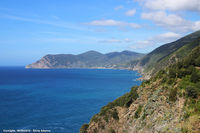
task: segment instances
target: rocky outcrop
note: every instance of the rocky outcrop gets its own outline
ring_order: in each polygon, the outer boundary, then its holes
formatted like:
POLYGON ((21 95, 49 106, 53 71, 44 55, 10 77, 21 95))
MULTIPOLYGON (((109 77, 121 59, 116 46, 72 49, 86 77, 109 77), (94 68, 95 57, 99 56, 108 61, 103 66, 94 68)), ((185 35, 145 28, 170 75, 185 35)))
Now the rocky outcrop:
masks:
POLYGON ((152 87, 145 86, 144 88, 139 88, 138 90, 139 98, 129 107, 128 108, 124 107, 116 107, 117 113, 118 111, 119 120, 116 120, 112 118, 107 122, 103 119, 101 119, 97 122, 92 121, 89 126, 88 131, 88 133, 94 133, 96 129, 99 133, 108 133, 112 130, 113 130, 117 133, 134 133, 139 132, 143 133, 162 132, 181 132, 181 125, 179 128, 179 126, 184 119, 184 117, 183 119, 184 113, 183 109, 185 100, 182 98, 177 98, 179 99, 175 102, 169 102, 168 98, 166 94, 168 93, 164 88, 160 88, 156 90, 152 90, 152 87), (138 108, 141 108, 141 111, 138 112, 138 108), (137 111, 138 113, 136 118, 136 113, 137 111))

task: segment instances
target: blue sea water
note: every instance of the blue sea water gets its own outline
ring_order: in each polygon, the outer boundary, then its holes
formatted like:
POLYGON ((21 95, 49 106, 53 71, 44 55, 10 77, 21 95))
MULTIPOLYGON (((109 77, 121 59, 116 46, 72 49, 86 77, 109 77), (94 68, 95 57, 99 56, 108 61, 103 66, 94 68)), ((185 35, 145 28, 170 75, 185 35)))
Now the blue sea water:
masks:
POLYGON ((88 123, 92 116, 100 111, 101 107, 112 101, 118 97, 129 91, 132 86, 141 84, 135 79, 139 77, 136 71, 120 70, 82 69, 26 69, 22 67, 0 67, 0 132, 4 129, 40 129, 51 130, 52 133, 78 133, 80 128, 83 123, 88 123))

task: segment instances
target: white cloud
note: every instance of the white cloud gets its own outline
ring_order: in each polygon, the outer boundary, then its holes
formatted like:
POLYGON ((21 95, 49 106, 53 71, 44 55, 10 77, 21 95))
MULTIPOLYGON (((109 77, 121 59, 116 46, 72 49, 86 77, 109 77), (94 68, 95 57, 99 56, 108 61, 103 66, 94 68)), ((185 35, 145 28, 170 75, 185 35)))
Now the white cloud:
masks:
POLYGON ((163 10, 180 11, 200 11, 200 0, 145 0, 144 5, 146 7, 150 9, 157 10, 163 10))
POLYGON ((100 43, 122 43, 122 41, 117 39, 109 39, 107 40, 103 40, 97 41, 100 43))
POLYGON ((88 22, 89 25, 100 26, 119 26, 124 25, 124 23, 119 21, 115 21, 115 20, 110 19, 108 20, 96 20, 89 23, 88 22))
POLYGON ((181 35, 173 32, 168 32, 160 35, 158 36, 165 39, 170 39, 179 38, 180 36, 181 35))
POLYGON ((162 11, 156 11, 154 12, 142 13, 141 17, 144 19, 151 20, 154 22, 155 22, 156 25, 161 26, 172 31, 187 32, 195 31, 200 29, 200 21, 193 22, 188 20, 186 20, 183 18, 175 14, 167 14, 166 12, 162 11))
POLYGON ((153 45, 153 43, 147 40, 143 40, 145 41, 138 41, 133 45, 130 46, 130 48, 134 50, 138 50, 143 49, 149 47, 153 45))
POLYGON ((128 11, 124 14, 127 16, 134 16, 136 12, 136 9, 133 9, 128 11))
POLYGON ((132 40, 128 38, 123 39, 119 39, 113 38, 112 39, 108 39, 97 41, 100 43, 128 43, 132 42, 132 40))
POLYGON ((159 12, 154 12, 142 13, 142 16, 140 16, 144 19, 152 20, 158 24, 161 25, 168 25, 175 26, 180 24, 184 22, 184 19, 174 14, 169 14, 169 15, 167 14, 163 11, 157 11, 159 12))
POLYGON ((158 45, 167 43, 172 42, 176 40, 181 37, 181 35, 173 32, 168 32, 166 33, 165 33, 151 37, 150 38, 146 40, 142 40, 135 42, 135 44, 130 46, 131 49, 136 50, 148 48, 149 48, 153 49, 152 48, 157 46, 158 45))
POLYGON ((116 7, 113 9, 118 10, 123 9, 125 7, 122 5, 120 5, 116 7))
POLYGON ((181 37, 181 35, 177 33, 171 32, 166 32, 168 33, 164 33, 150 38, 148 41, 156 43, 164 43, 162 44, 174 41, 181 37))
POLYGON ((110 19, 106 20, 96 20, 86 24, 89 24, 87 25, 98 26, 115 26, 128 27, 126 26, 130 27, 135 28, 140 28, 140 25, 135 23, 130 23, 119 21, 114 20, 110 19))

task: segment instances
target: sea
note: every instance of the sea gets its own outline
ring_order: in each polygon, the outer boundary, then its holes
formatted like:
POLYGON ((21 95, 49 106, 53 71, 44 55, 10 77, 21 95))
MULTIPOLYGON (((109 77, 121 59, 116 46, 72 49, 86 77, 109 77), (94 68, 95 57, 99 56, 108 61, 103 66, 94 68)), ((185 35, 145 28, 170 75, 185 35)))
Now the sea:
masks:
POLYGON ((104 69, 26 69, 23 67, 0 67, 0 132, 13 130, 17 131, 21 130, 34 131, 32 130, 43 131, 54 133, 78 133, 82 124, 89 122, 91 117, 100 111, 101 108, 110 102, 128 92, 132 86, 138 85, 142 82, 135 80, 140 77, 136 71, 104 69))

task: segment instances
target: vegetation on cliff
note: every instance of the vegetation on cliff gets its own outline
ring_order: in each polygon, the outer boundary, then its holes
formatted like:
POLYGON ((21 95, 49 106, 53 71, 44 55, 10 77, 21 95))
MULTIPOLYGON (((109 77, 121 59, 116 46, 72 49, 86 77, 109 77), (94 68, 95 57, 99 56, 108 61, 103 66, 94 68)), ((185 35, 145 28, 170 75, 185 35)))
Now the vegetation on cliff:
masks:
MULTIPOLYGON (((90 122, 85 130, 80 132, 92 133, 99 132, 99 133, 116 132, 120 133, 139 132, 200 132, 200 65, 200 46, 198 41, 193 41, 187 44, 193 45, 188 53, 177 60, 169 66, 162 69, 153 76, 148 80, 144 81, 140 86, 133 87, 130 92, 103 107, 99 113, 92 117, 90 122)), ((185 48, 181 47, 174 53, 179 53, 179 51, 186 50, 185 48)), ((189 47, 189 45, 184 45, 184 47, 189 47)))

